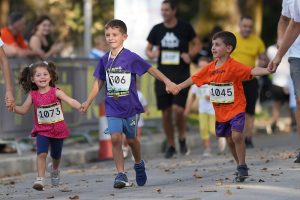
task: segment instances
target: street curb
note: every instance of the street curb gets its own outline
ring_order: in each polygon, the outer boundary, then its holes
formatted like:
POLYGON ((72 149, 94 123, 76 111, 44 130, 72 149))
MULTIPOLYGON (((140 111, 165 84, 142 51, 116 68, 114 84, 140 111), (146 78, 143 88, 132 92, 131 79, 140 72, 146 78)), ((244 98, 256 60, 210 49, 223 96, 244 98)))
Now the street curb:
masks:
MULTIPOLYGON (((97 142, 91 145, 83 144, 81 146, 77 145, 79 144, 66 146, 63 150, 62 154, 62 158, 61 167, 76 166, 99 161, 98 156, 98 151, 99 147, 97 142)), ((27 173, 36 172, 36 153, 30 153, 27 155, 19 156, 16 154, 6 158, 1 158, 0 167, 0 177, 19 175, 27 173)), ((142 158, 148 158, 156 156, 162 153, 162 144, 164 140, 165 136, 162 134, 149 134, 142 138, 141 143, 142 158)), ((200 143, 199 134, 187 133, 187 139, 189 148, 192 149, 196 147, 200 143)), ((48 156, 48 159, 50 163, 50 156, 48 156)))

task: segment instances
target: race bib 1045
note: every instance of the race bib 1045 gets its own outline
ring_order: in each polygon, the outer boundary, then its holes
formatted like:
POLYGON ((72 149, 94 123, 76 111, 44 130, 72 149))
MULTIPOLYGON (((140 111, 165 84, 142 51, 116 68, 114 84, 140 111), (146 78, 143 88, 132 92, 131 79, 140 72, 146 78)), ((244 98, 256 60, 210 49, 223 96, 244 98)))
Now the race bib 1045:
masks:
POLYGON ((58 103, 55 103, 53 104, 41 106, 37 108, 37 114, 38 124, 49 124, 57 122, 62 121, 64 120, 63 113, 61 107, 62 106, 58 103))
POLYGON ((209 84, 210 96, 210 101, 214 103, 233 103, 234 101, 234 88, 233 83, 211 83, 209 84))

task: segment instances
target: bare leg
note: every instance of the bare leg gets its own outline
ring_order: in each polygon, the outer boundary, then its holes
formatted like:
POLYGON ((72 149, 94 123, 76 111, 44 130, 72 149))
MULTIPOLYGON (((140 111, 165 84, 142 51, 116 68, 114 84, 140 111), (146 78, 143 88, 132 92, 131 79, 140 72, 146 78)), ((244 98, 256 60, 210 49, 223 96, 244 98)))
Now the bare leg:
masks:
POLYGON ((281 103, 277 101, 274 101, 272 105, 272 124, 274 123, 276 124, 279 119, 280 115, 281 103))
POLYGON ((163 125, 164 131, 166 135, 167 139, 167 142, 169 146, 173 146, 175 149, 174 133, 174 129, 172 125, 172 108, 170 107, 162 111, 163 121, 163 125))
POLYGON ((173 111, 175 112, 176 116, 176 121, 177 129, 179 133, 179 139, 181 140, 185 139, 185 135, 186 121, 186 117, 185 119, 183 112, 184 114, 184 108, 181 107, 176 105, 173 105, 173 111))
POLYGON ((40 153, 37 157, 37 163, 38 177, 45 177, 46 163, 47 153, 40 153))
POLYGON ((135 163, 138 164, 141 162, 141 152, 140 143, 138 139, 137 138, 133 138, 131 139, 127 139, 127 141, 129 145, 131 148, 133 156, 135 160, 135 163))
POLYGON ((124 160, 122 148, 122 133, 112 133, 111 135, 112 147, 113 145, 112 150, 115 163, 118 173, 120 172, 124 172, 124 160))
POLYGON ((254 115, 250 115, 246 113, 245 120, 245 125, 244 132, 246 137, 251 138, 253 134, 254 122, 254 115))
POLYGON ((244 139, 243 134, 235 131, 232 131, 232 135, 231 137, 233 142, 234 142, 236 154, 238 159, 238 165, 245 165, 245 157, 246 153, 244 139))
POLYGON ((235 159, 237 166, 239 162, 235 146, 235 143, 233 141, 231 137, 226 137, 227 143, 229 148, 231 152, 233 157, 235 157, 233 158, 235 159))

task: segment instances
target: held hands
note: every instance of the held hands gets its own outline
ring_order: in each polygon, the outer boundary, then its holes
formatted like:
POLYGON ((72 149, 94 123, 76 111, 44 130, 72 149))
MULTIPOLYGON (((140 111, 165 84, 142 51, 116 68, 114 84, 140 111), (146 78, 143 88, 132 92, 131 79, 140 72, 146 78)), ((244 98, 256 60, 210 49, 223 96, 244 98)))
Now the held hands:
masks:
POLYGON ((277 68, 281 61, 281 59, 276 56, 275 57, 275 58, 269 62, 268 66, 267 67, 268 71, 272 73, 276 72, 277 68))
POLYGON ((5 100, 6 106, 9 112, 13 112, 14 111, 15 103, 15 102, 12 92, 8 91, 7 91, 5 96, 5 100))
POLYGON ((171 94, 176 95, 180 92, 181 88, 177 85, 174 83, 170 81, 166 83, 166 89, 167 93, 171 94))
POLYGON ((89 107, 91 105, 86 101, 82 103, 80 109, 78 110, 82 113, 85 113, 89 107))

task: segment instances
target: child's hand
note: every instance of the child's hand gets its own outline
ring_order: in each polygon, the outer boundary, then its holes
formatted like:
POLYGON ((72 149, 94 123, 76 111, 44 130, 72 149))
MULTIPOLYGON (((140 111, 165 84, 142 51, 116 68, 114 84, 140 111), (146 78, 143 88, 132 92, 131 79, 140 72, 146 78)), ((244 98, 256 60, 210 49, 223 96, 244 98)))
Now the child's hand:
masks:
POLYGON ((174 83, 170 81, 170 82, 166 84, 166 89, 167 93, 172 93, 170 94, 177 95, 180 91, 180 87, 174 83))
POLYGON ((82 113, 85 113, 89 107, 89 103, 88 102, 84 102, 83 104, 82 102, 80 109, 78 110, 82 113))
POLYGON ((9 112, 13 112, 15 107, 15 102, 13 98, 6 97, 5 100, 6 106, 9 112))

